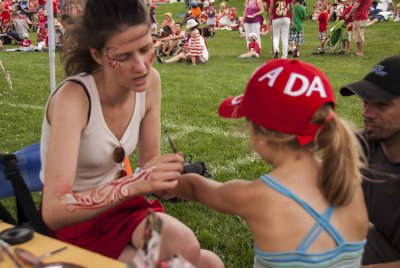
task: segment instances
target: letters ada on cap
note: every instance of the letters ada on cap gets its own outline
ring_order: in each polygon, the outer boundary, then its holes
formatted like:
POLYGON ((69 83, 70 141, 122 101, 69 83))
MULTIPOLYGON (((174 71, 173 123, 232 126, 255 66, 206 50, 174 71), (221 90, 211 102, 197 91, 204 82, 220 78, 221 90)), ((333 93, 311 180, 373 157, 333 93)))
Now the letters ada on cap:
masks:
POLYGON ((310 64, 297 60, 275 59, 265 63, 256 70, 252 75, 247 85, 245 93, 239 96, 229 98, 222 102, 219 109, 220 116, 230 118, 237 118, 245 116, 251 121, 265 128, 276 131, 289 134, 294 134, 298 136, 300 144, 305 144, 312 141, 320 125, 316 125, 309 123, 316 111, 322 106, 329 103, 334 107, 335 99, 332 88, 327 78, 323 72, 310 64))

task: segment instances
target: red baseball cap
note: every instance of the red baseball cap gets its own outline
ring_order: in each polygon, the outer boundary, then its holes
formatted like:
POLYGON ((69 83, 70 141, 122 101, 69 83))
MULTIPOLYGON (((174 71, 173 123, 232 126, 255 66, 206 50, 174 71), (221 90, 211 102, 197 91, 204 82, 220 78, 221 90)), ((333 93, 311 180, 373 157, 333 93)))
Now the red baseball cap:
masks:
POLYGON ((228 98, 222 102, 219 108, 219 116, 227 118, 235 118, 246 117, 251 121, 267 129, 284 133, 297 135, 298 143, 303 146, 313 141, 320 125, 312 124, 311 120, 317 110, 322 106, 330 102, 334 108, 335 103, 335 99, 333 91, 329 81, 322 71, 310 64, 299 60, 273 59, 265 63, 256 70, 252 75, 248 83, 244 94, 234 97, 228 98))

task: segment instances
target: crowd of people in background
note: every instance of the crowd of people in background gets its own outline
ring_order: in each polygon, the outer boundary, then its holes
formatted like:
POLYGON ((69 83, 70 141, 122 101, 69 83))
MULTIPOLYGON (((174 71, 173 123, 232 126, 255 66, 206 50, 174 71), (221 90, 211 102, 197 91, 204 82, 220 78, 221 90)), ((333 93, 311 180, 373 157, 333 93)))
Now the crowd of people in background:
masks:
MULTIPOLYGON (((10 48, 5 51, 48 51, 49 46, 48 41, 48 14, 46 6, 46 1, 42 0, 13 0, 12 2, 5 0, 0 0, 0 17, 1 21, 0 34, 0 50, 6 44, 18 44, 20 48, 10 48), (28 38, 29 42, 25 39, 28 38)), ((67 31, 74 23, 74 16, 78 15, 80 9, 78 5, 74 4, 71 5, 71 11, 74 15, 64 12, 64 8, 63 1, 52 0, 52 5, 54 18, 53 22, 55 31, 55 46, 56 52, 62 48, 63 39, 67 31)))
MULTIPOLYGON (((335 0, 333 4, 328 0, 318 0, 313 7, 312 13, 308 14, 306 0, 270 0, 266 1, 256 0, 245 0, 243 14, 237 15, 235 6, 229 7, 227 2, 223 1, 217 6, 213 0, 190 1, 187 7, 186 13, 180 24, 180 30, 184 28, 189 19, 194 19, 199 26, 200 34, 205 38, 211 38, 215 36, 216 30, 239 30, 239 37, 245 38, 247 51, 253 50, 249 46, 252 40, 257 40, 258 46, 262 48, 261 41, 263 36, 269 35, 272 41, 270 54, 275 58, 287 58, 289 54, 295 57, 300 57, 300 48, 304 43, 304 20, 310 19, 318 23, 320 45, 315 50, 314 54, 323 54, 328 48, 339 54, 349 54, 351 50, 351 43, 355 44, 353 56, 363 56, 365 39, 364 28, 377 22, 387 20, 400 21, 400 3, 395 6, 391 0, 381 0, 377 1, 367 0, 335 0), (338 45, 327 42, 333 33, 332 29, 342 32, 341 37, 338 45), (328 26, 332 24, 344 23, 343 27, 332 28, 328 26), (256 34, 257 38, 249 38, 250 33, 256 34)), ((186 46, 191 34, 182 35, 182 31, 175 35, 174 21, 171 13, 164 13, 165 21, 159 26, 154 16, 157 5, 150 4, 150 16, 152 20, 152 27, 154 35, 155 51, 160 63, 170 62, 160 58, 167 56, 177 56, 172 52, 178 50, 179 46, 186 46), (172 43, 172 49, 170 40, 180 40, 172 43)), ((317 36, 317 33, 312 33, 307 36, 317 36)), ((172 62, 176 62, 175 58, 172 62)))
MULTIPOLYGON (((257 37, 258 47, 262 48, 261 41, 263 36, 269 34, 272 40, 271 44, 271 55, 275 58, 287 58, 289 54, 295 57, 300 57, 300 48, 304 43, 304 32, 303 21, 310 18, 318 23, 320 46, 316 49, 317 53, 324 53, 330 33, 328 26, 329 21, 335 24, 341 20, 345 20, 346 34, 341 49, 338 53, 346 54, 350 52, 351 42, 355 43, 355 56, 362 56, 364 51, 364 27, 386 20, 400 21, 400 2, 395 6, 392 0, 358 0, 335 0, 333 4, 328 0, 318 0, 313 7, 312 15, 307 14, 307 6, 305 0, 245 0, 243 14, 237 15, 235 6, 229 7, 227 3, 223 1, 216 5, 215 0, 194 0, 188 4, 185 15, 176 28, 174 17, 170 11, 163 14, 164 20, 159 23, 156 18, 157 5, 149 2, 150 17, 156 55, 160 57, 177 55, 176 51, 181 48, 179 52, 186 46, 190 36, 184 29, 189 19, 193 19, 198 23, 199 33, 205 38, 215 37, 216 30, 239 30, 239 36, 245 39, 247 50, 252 39, 248 35, 253 32, 257 37)), ((23 34, 27 33, 34 47, 22 51, 47 51, 48 47, 47 30, 47 12, 45 0, 0 0, 0 6, 1 28, 0 49, 6 44, 11 43, 20 44, 25 38, 23 34)), ((56 50, 60 49, 65 30, 73 23, 73 16, 79 14, 81 8, 73 3, 69 14, 63 14, 65 6, 64 1, 53 0, 54 23, 56 32, 56 50)), ((25 41, 21 48, 26 46, 25 41)))

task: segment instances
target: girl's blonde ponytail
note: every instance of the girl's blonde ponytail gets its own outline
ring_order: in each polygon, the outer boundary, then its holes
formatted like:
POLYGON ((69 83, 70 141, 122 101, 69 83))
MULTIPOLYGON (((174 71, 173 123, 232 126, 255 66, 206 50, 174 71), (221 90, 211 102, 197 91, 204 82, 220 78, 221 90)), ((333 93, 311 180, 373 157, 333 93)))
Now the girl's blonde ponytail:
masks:
POLYGON ((348 204, 352 199, 357 187, 361 181, 361 174, 360 170, 362 166, 360 159, 359 148, 355 134, 351 129, 348 123, 344 120, 336 116, 332 116, 333 110, 329 104, 320 108, 314 117, 313 122, 320 124, 322 125, 316 138, 316 144, 318 148, 323 150, 323 160, 319 180, 322 187, 328 200, 332 205, 339 206, 348 204))

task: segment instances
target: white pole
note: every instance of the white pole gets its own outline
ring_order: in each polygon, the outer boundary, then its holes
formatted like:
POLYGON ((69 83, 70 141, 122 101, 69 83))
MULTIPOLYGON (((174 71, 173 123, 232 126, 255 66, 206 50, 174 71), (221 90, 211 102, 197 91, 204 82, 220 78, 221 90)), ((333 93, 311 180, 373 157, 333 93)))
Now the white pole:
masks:
POLYGON ((46 4, 47 8, 47 13, 48 35, 49 56, 50 70, 50 86, 51 92, 54 92, 56 85, 55 64, 55 33, 54 20, 53 5, 53 1, 51 0, 47 0, 46 4))

